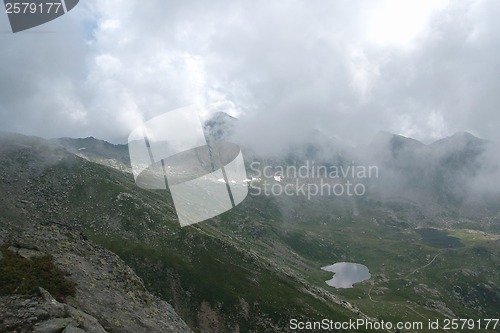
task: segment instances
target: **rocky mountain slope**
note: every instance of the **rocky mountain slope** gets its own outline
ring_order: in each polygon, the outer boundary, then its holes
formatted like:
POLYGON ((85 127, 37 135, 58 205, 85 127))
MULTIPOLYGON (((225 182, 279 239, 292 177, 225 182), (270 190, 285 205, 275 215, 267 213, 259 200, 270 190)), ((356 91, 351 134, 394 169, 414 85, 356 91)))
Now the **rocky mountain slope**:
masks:
POLYGON ((41 218, 42 212, 34 207, 33 197, 24 194, 28 187, 40 177, 46 169, 71 155, 48 143, 41 144, 42 140, 13 135, 1 137, 0 154, 0 245, 3 251, 0 260, 2 267, 0 279, 5 283, 17 283, 19 287, 7 293, 3 288, 0 303, 0 332, 89 332, 192 332, 168 303, 149 293, 146 289, 142 280, 118 256, 87 239, 77 228, 41 218), (41 274, 40 278, 28 276, 22 278, 41 285, 29 285, 26 290, 39 289, 33 294, 19 294, 22 281, 16 281, 15 270, 20 265, 37 268, 39 258, 47 258, 67 274, 66 279, 75 285, 74 295, 51 295, 42 288, 47 284, 51 287, 64 281, 51 281, 51 271, 44 269, 30 274, 41 274))
MULTIPOLYGON (((205 332, 266 331, 287 332, 288 318, 295 316, 319 318, 329 313, 341 318, 360 317, 360 312, 329 293, 314 287, 285 267, 262 256, 242 239, 237 239, 216 229, 193 227, 181 229, 176 220, 174 208, 167 191, 146 191, 137 187, 130 174, 81 158, 62 147, 41 139, 8 134, 2 138, 0 147, 0 225, 24 246, 33 246, 54 256, 56 264, 82 278, 76 285, 83 291, 70 301, 85 300, 83 304, 71 303, 97 316, 102 310, 111 320, 100 319, 105 329, 117 328, 116 332, 148 325, 176 322, 168 318, 168 310, 161 318, 153 312, 159 307, 142 289, 142 285, 133 278, 128 279, 113 255, 105 251, 106 258, 82 259, 89 241, 83 240, 75 246, 68 239, 64 232, 50 236, 53 231, 44 232, 45 228, 69 228, 117 253, 143 278, 147 287, 174 306, 177 313, 196 331, 205 332), (145 308, 133 314, 119 310, 113 315, 109 309, 120 308, 121 297, 115 305, 106 289, 94 289, 97 282, 86 278, 95 274, 98 282, 108 288, 118 284, 117 288, 124 291, 125 302, 129 301, 145 308), (35 239, 25 241, 23 234, 35 239)), ((258 230, 247 230, 257 236, 258 230)), ((258 219, 266 220, 265 214, 258 219)))
POLYGON ((56 224, 35 224, 17 231, 9 231, 5 229, 16 230, 17 225, 8 226, 4 223, 0 239, 5 244, 12 244, 6 249, 29 261, 36 261, 38 257, 50 255, 55 265, 66 272, 68 280, 75 284, 75 295, 54 295, 61 303, 52 298, 48 292, 42 289, 35 295, 16 295, 2 296, 2 303, 5 308, 1 312, 0 331, 11 332, 15 331, 30 332, 30 328, 37 332, 59 332, 66 327, 66 331, 71 332, 80 330, 91 332, 192 332, 169 304, 152 295, 146 290, 142 281, 129 266, 114 254, 86 239, 81 233, 56 224))
MULTIPOLYGON (((412 200, 402 194, 385 198, 373 192, 360 198, 250 195, 237 207, 215 218, 193 226, 180 229, 169 192, 140 190, 135 184, 131 174, 102 160, 114 160, 121 149, 113 153, 113 144, 102 150, 92 143, 95 158, 80 151, 39 139, 20 136, 2 137, 0 150, 0 225, 9 226, 10 233, 36 227, 33 232, 43 234, 44 228, 63 228, 80 234, 119 255, 143 280, 146 288, 171 304, 193 330, 199 332, 288 332, 290 318, 311 319, 331 318, 338 321, 361 318, 391 321, 461 317, 482 318, 495 315, 494 308, 500 301, 499 223, 495 205, 478 215, 462 213, 457 207, 464 207, 462 202, 445 201, 437 204, 442 210, 427 209, 426 201, 412 200), (319 268, 342 261, 366 264, 373 277, 349 289, 334 289, 324 283, 332 276, 319 268), (419 227, 438 228, 440 232, 429 231, 433 241, 425 240, 419 227)), ((424 155, 435 148, 387 134, 371 148, 373 158, 390 177, 406 174, 406 190, 430 194, 425 199, 436 203, 437 189, 449 194, 450 187, 428 187, 435 175, 442 175, 443 185, 452 184, 456 176, 474 176, 470 167, 484 155, 474 142, 461 147, 455 144, 434 160, 424 155)), ((313 145, 306 148, 307 156, 296 150, 294 156, 259 161, 271 165, 299 163, 328 153, 336 145, 329 143, 316 150, 313 145)), ((270 177, 254 184, 258 186, 269 186, 287 181, 270 177)), ((141 294, 129 289, 122 279, 116 282, 141 301, 141 294)), ((95 268, 102 274, 110 268, 105 264, 95 268)), ((71 268, 56 260, 57 264, 69 272, 71 268)), ((81 309, 66 296, 68 305, 81 309)), ((349 159, 345 157, 335 161, 350 164, 349 159)), ((347 151, 335 149, 338 158, 347 151)), ((60 256, 65 258, 64 244, 60 256)))

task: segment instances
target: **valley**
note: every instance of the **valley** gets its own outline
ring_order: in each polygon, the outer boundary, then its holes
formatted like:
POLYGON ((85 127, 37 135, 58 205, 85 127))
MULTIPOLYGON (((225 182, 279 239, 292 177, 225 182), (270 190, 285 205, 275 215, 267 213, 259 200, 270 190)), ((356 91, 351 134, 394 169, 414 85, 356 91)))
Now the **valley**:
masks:
POLYGON ((338 321, 361 318, 394 322, 407 321, 424 321, 448 318, 495 318, 500 300, 500 246, 499 227, 495 216, 471 217, 455 217, 451 214, 442 214, 439 219, 418 205, 378 199, 373 196, 354 198, 332 197, 317 197, 307 200, 303 197, 271 196, 249 196, 237 207, 219 216, 192 226, 180 228, 168 191, 161 190, 149 191, 138 188, 129 173, 76 156, 65 148, 54 146, 40 139, 20 137, 10 141, 4 138, 0 169, 3 229, 21 233, 25 224, 53 225, 81 232, 90 240, 117 254, 143 279, 146 288, 173 306, 175 310, 195 332, 289 332, 289 319, 318 320, 326 318, 338 321), (372 277, 348 289, 332 288, 325 283, 332 275, 320 268, 338 262, 351 262, 367 265, 372 277), (433 228, 461 243, 459 247, 424 239, 418 228, 433 228), (420 213, 422 218, 409 218, 420 213))

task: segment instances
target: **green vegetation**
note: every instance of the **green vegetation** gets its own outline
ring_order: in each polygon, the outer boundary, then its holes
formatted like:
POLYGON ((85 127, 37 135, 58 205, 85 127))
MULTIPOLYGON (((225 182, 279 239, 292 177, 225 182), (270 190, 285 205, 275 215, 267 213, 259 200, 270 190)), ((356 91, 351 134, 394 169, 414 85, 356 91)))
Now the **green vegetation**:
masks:
POLYGON ((59 269, 53 262, 53 258, 49 255, 28 259, 24 258, 13 252, 7 249, 9 245, 3 244, 0 248, 3 258, 0 262, 0 295, 19 294, 26 295, 30 295, 37 291, 39 287, 46 289, 53 296, 57 298, 61 296, 75 296, 75 283, 66 278, 67 273, 59 269))
MULTIPOLYGON (((249 197, 235 209, 193 227, 179 229, 168 191, 145 191, 137 188, 130 177, 101 166, 86 162, 80 166, 70 164, 60 165, 48 171, 41 180, 46 189, 53 188, 65 178, 66 195, 61 197, 58 191, 45 191, 46 201, 40 203, 40 208, 53 201, 72 208, 63 218, 78 226, 93 240, 120 255, 144 280, 149 289, 174 305, 176 309, 192 327, 197 327, 200 303, 206 302, 219 313, 227 325, 238 323, 241 329, 263 328, 258 321, 265 317, 285 328, 288 318, 296 317, 345 319, 356 315, 326 299, 319 299, 304 292, 303 280, 311 287, 318 287, 347 301, 369 316, 392 321, 444 318, 446 309, 433 308, 432 302, 442 302, 457 316, 476 318, 493 315, 492 311, 499 300, 494 295, 500 294, 488 281, 499 281, 498 241, 494 238, 453 230, 448 232, 466 244, 463 248, 449 249, 425 243, 405 216, 414 209, 411 205, 387 205, 361 200, 354 204, 337 198, 307 201, 302 198, 249 197), (340 261, 356 262, 368 266, 372 275, 371 280, 355 285, 354 289, 335 289, 324 284, 331 275, 319 268, 340 261), (246 319, 242 317, 241 299, 248 303, 251 315, 246 319)), ((46 219, 59 219, 58 215, 49 215, 46 219)))
POLYGON ((118 254, 142 276, 148 288, 180 309, 189 309, 180 312, 187 320, 194 315, 202 302, 207 302, 214 308, 219 308, 224 319, 229 323, 236 319, 241 329, 245 331, 260 330, 264 328, 261 322, 263 318, 268 318, 284 327, 288 325, 289 318, 300 317, 319 320, 334 314, 337 320, 348 320, 352 313, 333 303, 329 304, 301 291, 303 286, 295 280, 266 266, 267 262, 261 262, 247 256, 230 245, 219 240, 207 237, 193 229, 185 234, 194 236, 188 242, 184 239, 164 245, 153 246, 111 237, 104 238, 94 235, 90 237, 118 254), (240 316, 245 311, 242 300, 248 304, 250 312, 246 319, 240 316), (175 288, 183 291, 181 295, 174 292, 175 288))

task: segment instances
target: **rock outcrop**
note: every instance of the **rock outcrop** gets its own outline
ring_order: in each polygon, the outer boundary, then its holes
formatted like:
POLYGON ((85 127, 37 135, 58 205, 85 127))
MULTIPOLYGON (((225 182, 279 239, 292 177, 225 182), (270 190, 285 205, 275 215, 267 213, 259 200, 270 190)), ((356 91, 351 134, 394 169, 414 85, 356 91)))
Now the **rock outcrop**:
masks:
POLYGON ((169 304, 152 295, 146 290, 142 281, 120 258, 111 252, 85 239, 79 232, 56 225, 43 225, 35 224, 19 232, 9 232, 1 229, 0 239, 6 244, 13 244, 7 249, 28 260, 46 255, 52 256, 55 265, 68 273, 67 278, 76 284, 76 296, 62 296, 57 300, 41 287, 33 295, 22 295, 14 294, 0 297, 0 332, 62 332, 66 333, 141 332, 192 332, 169 304))

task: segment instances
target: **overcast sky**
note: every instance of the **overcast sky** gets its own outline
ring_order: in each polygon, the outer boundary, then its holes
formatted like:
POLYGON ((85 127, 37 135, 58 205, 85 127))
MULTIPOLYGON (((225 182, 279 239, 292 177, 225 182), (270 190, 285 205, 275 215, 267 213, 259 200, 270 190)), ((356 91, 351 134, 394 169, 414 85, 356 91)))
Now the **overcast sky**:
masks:
POLYGON ((429 142, 465 129, 482 138, 500 141, 500 19, 500 0, 482 1, 346 1, 169 1, 81 0, 77 7, 59 19, 26 32, 11 34, 6 14, 0 14, 0 130, 49 137, 78 137, 93 136, 115 142, 125 142, 130 132, 143 121, 178 107, 195 104, 205 108, 205 115, 221 110, 239 118, 245 137, 263 143, 278 144, 299 138, 310 129, 319 129, 331 136, 355 144, 368 142, 380 129, 429 142))

